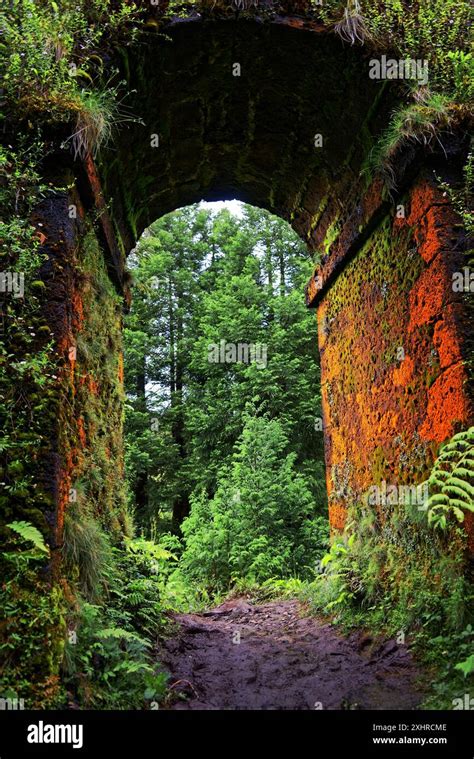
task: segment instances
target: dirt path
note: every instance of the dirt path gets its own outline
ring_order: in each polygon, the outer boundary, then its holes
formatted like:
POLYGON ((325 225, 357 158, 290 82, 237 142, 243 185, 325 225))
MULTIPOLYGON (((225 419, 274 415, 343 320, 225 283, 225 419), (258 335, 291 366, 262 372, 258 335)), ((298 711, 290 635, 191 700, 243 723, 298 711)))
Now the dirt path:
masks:
POLYGON ((245 599, 235 599, 207 612, 196 614, 176 615, 175 619, 179 626, 178 634, 165 642, 158 655, 171 674, 172 689, 181 696, 171 708, 176 709, 403 709, 415 709, 423 697, 415 684, 419 674, 406 648, 393 641, 377 642, 359 633, 345 638, 326 622, 303 616, 302 606, 295 600, 254 605, 245 599))

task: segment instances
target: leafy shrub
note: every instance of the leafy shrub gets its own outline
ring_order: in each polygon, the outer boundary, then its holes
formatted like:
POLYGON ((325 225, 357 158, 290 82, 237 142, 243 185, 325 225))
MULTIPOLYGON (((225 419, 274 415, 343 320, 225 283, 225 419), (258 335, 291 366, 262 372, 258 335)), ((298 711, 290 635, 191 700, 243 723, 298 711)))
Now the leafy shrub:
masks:
POLYGON ((75 118, 77 136, 79 129, 82 136, 76 143, 76 151, 86 145, 97 144, 107 136, 112 117, 117 108, 116 90, 112 87, 104 89, 101 82, 107 48, 112 42, 120 40, 126 29, 128 42, 134 37, 133 30, 127 29, 129 21, 136 16, 136 5, 128 2, 111 3, 107 0, 64 0, 60 7, 56 2, 38 3, 33 0, 15 0, 4 14, 3 31, 8 53, 4 59, 3 81, 9 118, 20 119, 40 113, 45 122, 67 122, 75 118), (84 141, 84 130, 89 133, 84 141), (100 104, 104 108, 101 115, 100 104))
POLYGON ((166 674, 155 665, 150 656, 151 642, 143 638, 129 629, 116 626, 103 627, 109 620, 107 609, 85 602, 80 605, 77 615, 77 630, 71 630, 64 660, 64 681, 69 691, 69 699, 74 699, 87 708, 143 708, 148 700, 163 698, 166 690, 166 674))
MULTIPOLYGON (((97 602, 91 603, 78 596, 78 602, 70 611, 68 619, 69 634, 66 643, 63 667, 69 700, 85 707, 120 708, 145 708, 151 700, 161 700, 166 692, 166 676, 153 654, 158 637, 163 634, 167 624, 166 613, 168 606, 164 598, 167 581, 175 570, 176 556, 164 546, 143 538, 125 539, 123 545, 110 548, 110 555, 99 578, 99 586, 94 595, 97 602)), ((165 536, 162 543, 176 545, 177 538, 165 536)))
POLYGON ((27 554, 24 550, 20 554, 21 556, 31 558, 44 558, 45 555, 49 555, 49 549, 45 544, 43 535, 40 532, 35 526, 28 522, 22 521, 18 521, 16 522, 12 522, 7 525, 10 529, 17 533, 24 540, 33 543, 34 549, 27 554))
POLYGON ((214 498, 209 501, 204 492, 194 497, 191 513, 182 526, 185 544, 182 560, 183 571, 199 583, 212 590, 227 590, 239 578, 260 583, 270 578, 312 574, 314 566, 323 549, 321 542, 321 524, 314 521, 314 508, 312 496, 304 477, 294 470, 295 454, 286 454, 288 441, 279 420, 248 415, 243 433, 236 446, 232 467, 221 472, 218 488, 214 498))

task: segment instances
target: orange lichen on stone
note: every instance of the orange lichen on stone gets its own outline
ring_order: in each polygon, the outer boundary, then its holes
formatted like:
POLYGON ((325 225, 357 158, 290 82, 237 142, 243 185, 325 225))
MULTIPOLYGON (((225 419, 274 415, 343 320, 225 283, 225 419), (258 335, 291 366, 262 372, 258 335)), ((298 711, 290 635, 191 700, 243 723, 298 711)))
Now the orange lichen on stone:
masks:
POLYGON ((94 161, 91 155, 89 153, 84 162, 85 167, 88 178, 90 185, 95 197, 96 203, 99 207, 103 205, 104 201, 103 200, 101 184, 98 175, 94 161))
POLYGON ((346 510, 343 506, 336 504, 330 504, 328 508, 329 514, 329 519, 331 528, 342 531, 344 528, 346 520, 346 510))
POLYGON ((118 378, 120 383, 123 384, 124 380, 124 365, 123 354, 121 351, 118 356, 118 378))
POLYGON ((72 394, 74 396, 76 392, 75 384, 74 381, 76 361, 72 354, 68 354, 68 358, 69 374, 69 378, 72 394))
POLYGON ((83 418, 79 416, 77 424, 78 432, 78 436, 82 446, 85 448, 87 443, 87 436, 85 431, 84 422, 83 418))
POLYGON ((63 577, 59 579, 59 584, 62 589, 65 598, 68 603, 72 605, 77 602, 76 596, 69 582, 63 577))
POLYGON ((334 427, 332 435, 331 444, 331 449, 334 459, 338 461, 343 460, 347 457, 347 439, 343 432, 340 428, 334 427))
POLYGON ((398 367, 394 368, 393 373, 393 383, 398 386, 405 386, 409 384, 413 378, 414 374, 414 361, 410 356, 406 356, 405 358, 398 367))
POLYGON ((463 427, 469 425, 470 409, 465 390, 465 384, 468 380, 464 364, 458 364, 445 370, 428 390, 428 400, 425 419, 419 431, 421 439, 442 443, 454 434, 457 422, 463 427))
POLYGON ((93 375, 88 375, 88 388, 91 394, 97 396, 99 392, 99 387, 97 381, 91 376, 93 375))
POLYGON ((97 396, 99 392, 99 387, 97 382, 90 373, 85 373, 80 379, 80 385, 82 386, 86 385, 89 391, 92 395, 97 396))
POLYGON ((457 326, 456 321, 456 315, 460 308, 458 304, 449 304, 443 314, 443 318, 436 322, 434 330, 433 342, 439 356, 440 364, 441 368, 446 368, 462 360, 462 355, 457 326))
POLYGON ((453 226, 457 220, 455 213, 447 206, 434 206, 428 210, 417 228, 415 228, 415 239, 418 245, 418 250, 420 254, 426 262, 430 262, 437 254, 440 250, 452 247, 453 226))
POLYGON ((83 301, 80 293, 76 289, 73 294, 71 299, 72 313, 72 328, 74 332, 78 332, 82 329, 84 321, 84 310, 83 301))
POLYGON ((419 327, 432 321, 441 314, 451 289, 451 278, 446 263, 439 256, 420 276, 409 294, 410 320, 408 326, 408 333, 419 327))
POLYGON ((449 200, 439 189, 433 182, 426 179, 420 179, 413 187, 410 194, 409 209, 409 213, 407 219, 407 223, 411 226, 417 226, 424 215, 432 206, 448 204, 449 200))
POLYGON ((327 338, 325 328, 326 316, 328 308, 328 302, 325 300, 318 305, 317 312, 318 343, 320 352, 324 349, 327 338))

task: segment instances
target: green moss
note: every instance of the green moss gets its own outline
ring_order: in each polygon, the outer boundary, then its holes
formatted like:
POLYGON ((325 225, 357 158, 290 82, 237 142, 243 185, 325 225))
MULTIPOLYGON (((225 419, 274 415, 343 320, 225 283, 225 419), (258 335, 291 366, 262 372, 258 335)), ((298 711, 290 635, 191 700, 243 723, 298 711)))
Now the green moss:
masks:
POLYGON ((325 237, 323 244, 324 253, 325 255, 329 254, 331 246, 337 238, 340 232, 340 220, 337 218, 332 221, 332 222, 327 231, 325 237))
POLYGON ((78 501, 86 505, 91 519, 97 518, 102 526, 113 536, 119 537, 125 508, 124 487, 120 473, 123 466, 122 435, 124 398, 119 366, 121 347, 121 315, 122 301, 109 278, 104 258, 93 229, 89 228, 82 240, 78 264, 78 278, 84 283, 79 292, 83 310, 83 322, 77 337, 77 360, 71 382, 72 400, 63 421, 61 433, 66 459, 68 451, 75 461, 74 484, 80 483, 78 490, 78 501), (85 441, 80 439, 78 420, 82 420, 85 441))

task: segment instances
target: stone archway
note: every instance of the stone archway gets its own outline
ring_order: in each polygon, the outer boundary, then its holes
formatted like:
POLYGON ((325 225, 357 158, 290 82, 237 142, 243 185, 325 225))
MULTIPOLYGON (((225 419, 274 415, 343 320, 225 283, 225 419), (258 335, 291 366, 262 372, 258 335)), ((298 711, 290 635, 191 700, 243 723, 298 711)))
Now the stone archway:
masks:
POLYGON ((196 201, 236 197, 284 217, 323 260, 307 288, 308 306, 318 306, 328 487, 331 525, 342 528, 348 503, 355 502, 372 483, 419 483, 426 475, 441 442, 469 424, 473 414, 464 361, 467 355, 468 315, 464 295, 452 291, 452 272, 462 269, 463 236, 449 201, 438 188, 434 174, 455 173, 465 151, 461 137, 451 136, 444 155, 428 157, 412 149, 400 156, 396 179, 397 190, 389 194, 382 181, 361 170, 397 99, 391 87, 369 79, 367 58, 321 27, 299 28, 290 18, 264 25, 254 21, 186 20, 165 26, 166 37, 150 34, 149 43, 117 51, 117 62, 133 93, 126 105, 137 120, 121 131, 99 158, 73 163, 61 153, 44 170, 69 188, 40 204, 35 217, 44 227, 49 320, 64 367, 59 412, 49 459, 48 478, 56 503, 52 516, 60 545, 64 508, 75 482, 87 471, 96 473, 96 489, 111 529, 120 530, 121 402, 120 296, 127 293, 126 256, 143 230, 160 215, 196 201))

